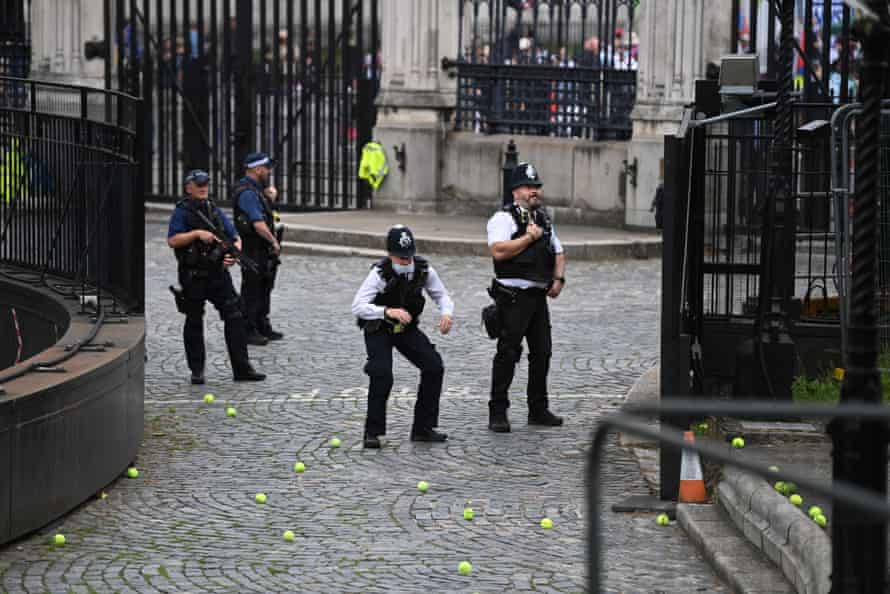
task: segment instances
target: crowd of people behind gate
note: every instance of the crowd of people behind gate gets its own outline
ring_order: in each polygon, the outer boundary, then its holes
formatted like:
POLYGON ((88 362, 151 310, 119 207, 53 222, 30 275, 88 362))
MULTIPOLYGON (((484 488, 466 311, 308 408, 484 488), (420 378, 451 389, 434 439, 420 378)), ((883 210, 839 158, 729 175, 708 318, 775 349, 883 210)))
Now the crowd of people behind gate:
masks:
POLYGON ((615 30, 614 43, 601 43, 598 36, 589 36, 574 52, 564 44, 555 51, 538 42, 530 28, 523 32, 515 27, 496 48, 487 43, 465 50, 464 61, 474 64, 516 66, 515 75, 499 83, 490 78, 479 77, 469 81, 469 89, 462 89, 463 99, 469 98, 473 105, 472 128, 477 133, 505 132, 566 137, 596 137, 597 131, 591 129, 600 117, 621 119, 622 115, 629 116, 635 97, 634 73, 638 67, 639 40, 635 32, 627 36, 622 28, 615 30), (546 80, 522 70, 522 66, 549 66, 567 70, 565 75, 546 80))

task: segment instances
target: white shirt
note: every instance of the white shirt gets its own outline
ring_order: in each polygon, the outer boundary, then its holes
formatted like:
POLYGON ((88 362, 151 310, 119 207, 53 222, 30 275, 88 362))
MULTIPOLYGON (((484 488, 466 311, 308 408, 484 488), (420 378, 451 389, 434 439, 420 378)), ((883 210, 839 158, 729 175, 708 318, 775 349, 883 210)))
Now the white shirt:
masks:
MULTIPOLYGON (((380 274, 380 267, 375 265, 369 273, 356 294, 352 304, 352 313, 359 318, 367 320, 383 319, 385 307, 376 305, 373 302, 376 297, 385 288, 386 283, 380 274)), ((437 305, 442 315, 453 316, 454 305, 442 281, 433 267, 429 265, 427 277, 424 288, 437 305)), ((408 276, 413 279, 413 272, 408 276)))
MULTIPOLYGON (((487 225, 488 245, 491 246, 496 243, 504 241, 509 241, 512 237, 519 229, 511 213, 505 211, 501 211, 494 214, 489 220, 487 225)), ((533 288, 548 288, 547 284, 530 281, 526 279, 512 278, 504 278, 497 281, 505 286, 522 289, 533 288)), ((551 225, 551 246, 555 254, 563 253, 563 248, 556 234, 555 230, 551 225)))

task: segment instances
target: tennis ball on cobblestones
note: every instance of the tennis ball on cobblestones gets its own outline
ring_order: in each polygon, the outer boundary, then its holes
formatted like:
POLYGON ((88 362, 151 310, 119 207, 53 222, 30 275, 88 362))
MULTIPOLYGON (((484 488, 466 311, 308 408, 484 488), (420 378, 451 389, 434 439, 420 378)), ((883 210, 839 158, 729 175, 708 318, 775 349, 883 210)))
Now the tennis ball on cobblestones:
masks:
POLYGON ((799 507, 803 504, 803 498, 798 494, 792 494, 789 498, 790 503, 791 503, 796 506, 799 507))
POLYGON ((737 437, 733 439, 731 443, 732 447, 736 449, 740 449, 745 447, 745 443, 744 439, 740 437, 737 437))
POLYGON ((474 512, 472 508, 465 508, 463 512, 463 515, 464 519, 469 521, 473 520, 474 516, 474 512))
POLYGON ((784 482, 784 493, 787 497, 797 492, 797 485, 792 482, 784 482))
POLYGON ((208 404, 212 404, 215 399, 215 397, 212 393, 208 393, 204 395, 204 402, 208 404))
POLYGON ((282 536, 282 537, 284 541, 288 542, 292 542, 295 540, 295 536, 294 532, 290 530, 285 530, 282 536))
POLYGON ((304 463, 299 461, 294 464, 294 471, 297 473, 302 473, 305 471, 306 467, 304 463))
POLYGON ((540 522, 541 528, 546 529, 551 529, 553 526, 553 521, 549 518, 544 517, 540 522))
POLYGON ((461 575, 469 575, 472 571, 472 566, 470 562, 466 561, 461 561, 458 566, 458 570, 461 575))
POLYGON ((816 516, 820 515, 824 515, 824 513, 822 509, 818 506, 811 506, 808 511, 808 514, 811 519, 815 519, 816 516))
POLYGON ((59 546, 63 545, 66 543, 66 539, 64 535, 62 534, 55 534, 53 538, 53 544, 59 546))
POLYGON ((422 493, 426 493, 427 492, 429 488, 429 484, 425 481, 419 481, 417 485, 418 490, 422 493))
POLYGON ((339 448, 341 445, 341 441, 339 438, 335 437, 331 439, 330 443, 330 447, 333 448, 339 448))
POLYGON ((228 407, 226 410, 226 415, 229 417, 234 417, 238 414, 237 413, 236 409, 233 407, 228 407))
POLYGON ((779 467, 777 466, 770 466, 769 469, 770 472, 775 473, 779 473, 780 471, 779 467))
POLYGON ((821 515, 816 515, 814 518, 815 523, 821 527, 826 527, 828 522, 826 517, 824 515, 820 514, 821 515))
POLYGON ((255 497, 255 501, 260 504, 265 504, 267 500, 267 496, 263 493, 257 493, 255 497))
POLYGON ((777 492, 784 494, 785 490, 785 484, 783 481, 779 481, 775 483, 774 487, 777 492))
POLYGON ((101 500, 104 500, 108 498, 108 494, 104 491, 103 491, 99 494, 98 498, 101 500))
POLYGON ((657 516, 656 521, 658 525, 663 526, 668 526, 670 522, 669 516, 664 513, 662 513, 657 516))
POLYGON ((139 474, 138 470, 134 467, 130 467, 127 471, 127 476, 132 479, 138 478, 139 474))

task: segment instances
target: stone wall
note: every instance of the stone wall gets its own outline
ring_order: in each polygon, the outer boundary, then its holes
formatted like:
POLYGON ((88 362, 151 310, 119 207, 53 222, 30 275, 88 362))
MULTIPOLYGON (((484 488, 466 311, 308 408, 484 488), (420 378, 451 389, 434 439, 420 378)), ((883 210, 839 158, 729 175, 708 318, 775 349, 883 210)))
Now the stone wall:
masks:
MULTIPOLYGON (((593 142, 581 140, 526 136, 514 137, 521 161, 528 161, 535 166, 544 181, 543 199, 557 220, 564 222, 619 226, 624 216, 622 161, 626 157, 627 142, 593 142)), ((445 135, 442 154, 441 186, 434 210, 452 214, 488 214, 499 204, 502 193, 502 166, 509 136, 499 135, 486 136, 465 132, 450 132, 445 135)))

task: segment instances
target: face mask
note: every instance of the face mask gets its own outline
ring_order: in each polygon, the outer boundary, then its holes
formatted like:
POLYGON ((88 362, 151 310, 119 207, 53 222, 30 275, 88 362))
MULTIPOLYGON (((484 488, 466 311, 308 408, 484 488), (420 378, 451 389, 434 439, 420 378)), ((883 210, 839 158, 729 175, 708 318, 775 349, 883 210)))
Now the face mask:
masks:
POLYGON ((404 265, 396 263, 393 263, 393 269, 397 275, 408 275, 413 273, 415 269, 415 265, 413 261, 410 264, 404 265))

